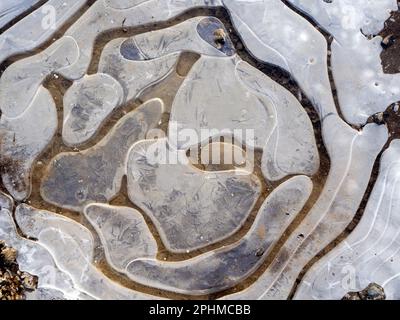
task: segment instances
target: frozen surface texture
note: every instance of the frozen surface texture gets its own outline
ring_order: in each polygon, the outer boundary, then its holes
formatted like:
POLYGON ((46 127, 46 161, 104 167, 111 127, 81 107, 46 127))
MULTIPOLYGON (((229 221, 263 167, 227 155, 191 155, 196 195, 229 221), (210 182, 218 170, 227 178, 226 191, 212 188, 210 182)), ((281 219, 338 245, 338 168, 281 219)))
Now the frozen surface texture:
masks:
POLYGON ((382 287, 387 299, 400 299, 399 266, 398 188, 400 143, 397 119, 384 110, 400 99, 400 74, 384 74, 381 58, 382 45, 391 41, 378 36, 398 4, 396 0, 95 0, 0 0, 0 239, 18 251, 18 268, 38 277, 38 290, 26 293, 26 299, 154 299, 167 298, 276 299, 340 299, 349 292, 363 290, 373 284, 382 287))
POLYGON ((129 276, 136 281, 159 288, 194 295, 215 292, 231 287, 244 279, 260 266, 268 255, 274 245, 305 204, 312 190, 312 183, 310 179, 304 176, 298 176, 282 184, 268 197, 261 208, 253 225, 244 238, 236 243, 186 261, 169 263, 149 259, 145 260, 141 259, 132 262, 128 267, 129 276))
POLYGON ((332 115, 325 120, 325 127, 331 136, 329 142, 333 144, 326 147, 330 148, 331 162, 331 170, 324 188, 319 198, 301 224, 294 230, 264 274, 251 286, 242 292, 226 297, 230 299, 287 299, 299 274, 307 263, 324 248, 343 232, 356 213, 368 184, 370 174, 376 157, 387 140, 388 135, 385 127, 372 124, 365 127, 362 133, 352 130, 332 115))
POLYGON ((144 104, 140 107, 121 118, 111 131, 95 146, 81 152, 59 154, 51 163, 41 185, 41 193, 44 199, 58 206, 81 212, 86 205, 95 202, 107 202, 118 194, 125 171, 126 160, 130 147, 137 141, 145 138, 147 132, 156 126, 160 120, 163 108, 162 100, 154 99, 144 104))
POLYGON ((0 120, 0 136, 1 140, 0 149, 0 157, 2 180, 4 185, 13 197, 17 200, 23 200, 30 196, 31 188, 31 183, 30 179, 31 173, 31 168, 33 163, 51 141, 57 128, 57 115, 53 99, 47 89, 40 87, 26 110, 16 118, 10 118, 3 114, 0 120))
POLYGON ((301 299, 341 299, 348 291, 361 291, 371 283, 376 283, 382 286, 388 299, 399 299, 399 246, 398 215, 400 202, 399 195, 399 168, 400 140, 394 140, 382 156, 379 176, 363 216, 359 224, 349 237, 311 268, 303 280, 294 298, 301 299))
POLYGON ((204 172, 194 167, 188 162, 184 151, 176 150, 164 139, 156 141, 143 141, 136 144, 132 147, 128 160, 127 170, 128 180, 128 192, 130 200, 150 216, 157 228, 165 244, 169 250, 176 252, 187 252, 217 242, 231 235, 241 227, 250 213, 261 191, 261 184, 257 177, 251 173, 244 171, 204 172), (168 164, 163 161, 169 158, 168 164))
POLYGON ((87 142, 96 132, 108 114, 109 114, 118 106, 123 102, 123 90, 120 84, 113 78, 105 74, 96 74, 91 76, 87 76, 76 82, 71 86, 64 96, 64 109, 63 140, 68 145, 78 145, 87 142))
POLYGON ((157 244, 149 230, 143 217, 137 210, 125 207, 115 207, 107 205, 94 204, 85 207, 85 215, 97 231, 104 247, 108 262, 118 271, 124 272, 129 263, 138 258, 155 258, 157 251, 157 244))
MULTIPOLYGON (((82 8, 86 1, 84 0, 48 0, 46 5, 39 8, 29 15, 24 18, 7 30, 0 34, 0 63, 14 55, 24 53, 27 51, 37 48, 44 44, 58 29, 78 12, 82 8)), ((16 2, 12 0, 6 2, 16 2)), ((0 17, 2 13, 0 12, 0 17)))
MULTIPOLYGON (((46 253, 50 253, 57 265, 69 275, 77 289, 81 292, 96 299, 147 299, 151 298, 150 296, 131 290, 125 288, 105 277, 93 264, 93 239, 90 231, 78 223, 70 219, 63 217, 51 212, 36 209, 22 205, 16 209, 16 219, 22 231, 27 235, 38 239, 37 246, 42 246, 47 249, 46 253)), ((34 260, 40 263, 40 258, 34 260)))
POLYGON ((358 0, 323 1, 315 0, 288 0, 293 4, 312 18, 335 38, 332 43, 332 69, 341 109, 346 120, 353 124, 359 125, 365 123, 369 116, 375 113, 384 111, 389 105, 400 100, 400 75, 384 74, 381 63, 380 55, 383 50, 381 46, 382 38, 375 35, 382 30, 384 23, 390 16, 390 12, 398 9, 397 0, 368 1, 358 0))
POLYGON ((23 13, 32 7, 37 3, 40 1, 38 0, 3 0, 0 4, 0 28, 4 27, 5 25, 9 23, 19 15, 23 13))

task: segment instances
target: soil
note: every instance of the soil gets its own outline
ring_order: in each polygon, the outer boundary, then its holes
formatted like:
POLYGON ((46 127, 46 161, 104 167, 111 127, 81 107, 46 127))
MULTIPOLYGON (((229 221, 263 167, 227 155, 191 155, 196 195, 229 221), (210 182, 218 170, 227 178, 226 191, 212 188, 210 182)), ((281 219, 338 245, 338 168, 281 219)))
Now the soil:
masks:
POLYGON ((25 272, 20 271, 18 265, 16 261, 17 253, 15 249, 6 246, 5 242, 0 241, 0 300, 23 300, 25 297, 25 292, 35 290, 37 286, 37 278, 25 272))
MULTIPOLYGON (((264 73, 298 97, 309 116, 313 124, 321 161, 320 171, 312 178, 314 184, 313 193, 302 211, 286 231, 264 263, 257 271, 239 285, 218 294, 196 297, 194 298, 211 299, 242 290, 254 283, 267 268, 289 236, 305 217, 321 193, 330 169, 330 161, 322 140, 320 121, 311 103, 290 75, 281 69, 261 62, 254 58, 246 49, 232 25, 229 15, 225 9, 193 9, 168 22, 134 28, 123 27, 103 34, 96 41, 89 74, 96 73, 101 51, 110 40, 119 37, 128 37, 152 30, 166 28, 196 16, 203 15, 215 16, 223 22, 241 58, 264 73)), ((159 84, 143 92, 139 98, 116 110, 102 127, 94 139, 78 148, 69 148, 62 143, 62 102, 65 91, 71 86, 71 82, 58 75, 51 75, 46 79, 45 86, 51 93, 57 106, 59 125, 58 131, 54 139, 35 164, 32 174, 33 188, 32 196, 25 202, 37 208, 49 210, 69 217, 85 225, 96 234, 91 226, 82 215, 48 204, 42 199, 39 191, 40 183, 48 165, 53 157, 62 152, 77 152, 91 147, 100 141, 123 115, 139 106, 143 102, 155 96, 163 99, 169 111, 177 90, 192 66, 198 58, 196 54, 183 53, 177 65, 176 71, 159 84)), ((158 258, 167 261, 177 261, 191 258, 203 253, 235 242, 242 238, 250 228, 261 205, 270 192, 283 181, 274 183, 266 182, 261 173, 261 153, 256 153, 255 172, 263 183, 263 192, 245 225, 235 234, 229 238, 211 246, 185 254, 173 254, 166 249, 150 219, 143 213, 145 219, 159 246, 158 258)), ((400 72, 400 56, 398 52, 400 44, 400 12, 395 12, 387 22, 384 30, 379 34, 385 39, 382 63, 385 72, 390 73, 400 72)), ((158 296, 175 299, 192 299, 195 297, 182 295, 146 287, 133 282, 112 269, 107 263, 97 236, 96 243, 95 262, 105 275, 127 287, 158 296)), ((343 234, 317 255, 303 270, 297 281, 298 284, 306 272, 319 258, 331 250, 353 230, 361 218, 371 191, 378 176, 380 157, 376 161, 367 191, 355 218, 343 234)), ((90 6, 95 1, 89 1, 88 5, 84 8, 62 27, 51 40, 33 52, 13 57, 0 66, 0 74, 13 62, 41 51, 60 38, 67 28, 75 22, 90 6)), ((395 111, 394 104, 380 117, 373 117, 368 121, 386 123, 390 129, 391 139, 400 137, 400 113, 395 111)), ((126 182, 124 180, 120 193, 111 203, 117 205, 134 207, 141 212, 141 210, 133 205, 127 197, 126 182)), ((15 294, 8 295, 7 298, 23 298, 24 287, 15 279, 15 294)), ((160 128, 166 130, 170 114, 165 113, 160 128)), ((336 101, 337 99, 334 81, 330 72, 331 82, 336 101)), ((3 268, 9 268, 0 259, 0 278, 3 268)), ((321 30, 330 45, 332 38, 321 30)), ((302 13, 298 12, 315 26, 319 29, 317 25, 302 13)), ((18 271, 13 263, 15 271, 14 275, 18 280, 18 271)), ((0 289, 4 285, 0 283, 0 289)), ((4 189, 0 184, 0 189, 4 189)))

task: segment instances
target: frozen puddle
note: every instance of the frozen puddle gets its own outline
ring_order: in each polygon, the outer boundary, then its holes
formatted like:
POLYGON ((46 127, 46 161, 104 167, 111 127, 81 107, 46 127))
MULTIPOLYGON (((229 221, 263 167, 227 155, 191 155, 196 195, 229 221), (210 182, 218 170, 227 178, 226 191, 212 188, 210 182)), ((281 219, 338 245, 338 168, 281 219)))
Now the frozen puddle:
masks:
POLYGON ((396 0, 365 1, 269 0, 99 0, 88 6, 87 1, 50 0, 41 5, 37 0, 2 1, 0 5, 0 176, 0 239, 17 250, 20 269, 38 277, 37 290, 25 293, 27 299, 147 299, 210 297, 225 299, 340 299, 350 291, 361 291, 373 283, 383 288, 387 299, 400 299, 398 219, 399 135, 387 113, 378 115, 400 99, 400 74, 384 74, 380 33, 392 12, 399 9, 396 0), (362 218, 352 232, 347 229, 359 212, 362 218), (212 17, 207 9, 225 7, 212 17), (368 121, 379 116, 379 124, 368 121))

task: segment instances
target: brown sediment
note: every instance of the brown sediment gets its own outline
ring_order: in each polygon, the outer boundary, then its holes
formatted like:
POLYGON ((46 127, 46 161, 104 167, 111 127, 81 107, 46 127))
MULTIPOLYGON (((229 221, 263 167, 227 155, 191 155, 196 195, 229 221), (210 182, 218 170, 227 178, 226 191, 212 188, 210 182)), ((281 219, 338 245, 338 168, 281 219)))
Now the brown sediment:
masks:
MULTIPOLYGON (((400 48, 400 11, 393 11, 390 17, 385 23, 385 27, 379 34, 383 39, 382 44, 383 50, 381 56, 383 71, 388 74, 395 74, 400 72, 400 54, 399 56, 400 48)), ((400 4, 400 1, 397 2, 400 4)))

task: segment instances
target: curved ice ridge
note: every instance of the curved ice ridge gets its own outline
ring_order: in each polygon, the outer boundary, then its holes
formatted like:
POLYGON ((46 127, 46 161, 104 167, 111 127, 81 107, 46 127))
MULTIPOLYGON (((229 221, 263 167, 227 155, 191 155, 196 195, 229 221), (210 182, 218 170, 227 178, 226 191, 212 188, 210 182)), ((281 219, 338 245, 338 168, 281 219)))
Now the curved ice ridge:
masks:
POLYGON ((400 151, 400 140, 394 140, 382 156, 379 175, 361 220, 351 234, 328 254, 318 261, 307 273, 296 292, 295 299, 341 299, 348 291, 360 291, 371 283, 377 283, 383 287, 387 299, 399 299, 400 274, 399 261, 399 212, 400 200, 399 196, 400 178, 400 163, 399 159, 400 151))

